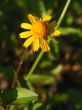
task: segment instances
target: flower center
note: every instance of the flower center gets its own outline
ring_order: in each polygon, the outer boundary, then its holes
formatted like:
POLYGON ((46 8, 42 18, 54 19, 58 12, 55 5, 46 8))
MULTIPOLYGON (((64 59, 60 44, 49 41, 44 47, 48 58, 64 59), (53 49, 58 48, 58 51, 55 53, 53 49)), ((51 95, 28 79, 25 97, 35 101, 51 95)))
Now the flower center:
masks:
POLYGON ((31 30, 33 33, 35 35, 39 37, 43 37, 47 36, 48 31, 46 23, 41 21, 39 21, 35 22, 32 26, 31 30))

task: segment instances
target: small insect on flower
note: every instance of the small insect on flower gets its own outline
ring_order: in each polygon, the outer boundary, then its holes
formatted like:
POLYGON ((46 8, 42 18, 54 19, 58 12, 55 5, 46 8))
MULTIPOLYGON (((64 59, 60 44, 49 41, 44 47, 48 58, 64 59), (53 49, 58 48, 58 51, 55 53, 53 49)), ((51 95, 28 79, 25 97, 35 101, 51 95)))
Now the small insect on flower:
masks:
POLYGON ((20 33, 19 36, 21 38, 27 38, 23 45, 26 49, 31 43, 33 45, 33 49, 34 51, 38 51, 39 47, 40 48, 45 52, 49 51, 50 49, 50 48, 47 42, 46 41, 47 37, 52 38, 52 36, 58 36, 62 33, 59 31, 54 29, 55 27, 55 23, 56 25, 55 21, 54 21, 50 23, 48 22, 52 17, 48 15, 43 18, 44 19, 39 19, 38 17, 34 16, 33 16, 30 14, 27 15, 27 16, 31 23, 32 24, 27 23, 23 23, 21 24, 21 28, 27 29, 27 31, 20 33))

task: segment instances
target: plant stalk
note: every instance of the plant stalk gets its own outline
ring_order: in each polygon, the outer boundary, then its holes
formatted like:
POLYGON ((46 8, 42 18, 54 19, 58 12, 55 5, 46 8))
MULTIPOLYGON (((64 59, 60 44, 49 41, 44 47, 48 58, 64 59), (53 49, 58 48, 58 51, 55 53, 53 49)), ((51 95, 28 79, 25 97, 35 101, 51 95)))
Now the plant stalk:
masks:
MULTIPOLYGON (((33 65, 27 75, 25 79, 28 80, 29 80, 34 71, 42 57, 44 53, 42 50, 39 55, 35 61, 33 65)), ((67 1, 60 16, 56 27, 57 29, 59 27, 65 15, 71 1, 72 0, 67 0, 67 1)), ((48 41, 49 42, 50 42, 49 38, 48 41)))
POLYGON ((26 55, 27 49, 25 49, 20 61, 16 71, 15 74, 12 84, 12 87, 10 88, 14 88, 16 84, 20 70, 21 70, 21 67, 23 63, 25 55, 26 55))

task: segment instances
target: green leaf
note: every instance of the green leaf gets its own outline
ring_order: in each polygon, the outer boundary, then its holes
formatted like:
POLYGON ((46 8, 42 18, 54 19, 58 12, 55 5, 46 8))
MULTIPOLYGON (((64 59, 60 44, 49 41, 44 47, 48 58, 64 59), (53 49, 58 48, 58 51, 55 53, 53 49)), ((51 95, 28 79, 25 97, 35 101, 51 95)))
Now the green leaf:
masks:
POLYGON ((61 27, 63 28, 59 28, 62 34, 63 35, 67 35, 71 34, 78 35, 81 39, 82 37, 82 32, 80 28, 74 28, 70 27, 66 28, 67 27, 61 27))
POLYGON ((32 101, 37 98, 37 94, 34 92, 30 90, 24 88, 20 88, 18 89, 12 89, 4 90, 2 94, 2 98, 3 104, 6 104, 4 105, 9 104, 25 104, 31 101, 32 101))
POLYGON ((46 60, 48 61, 43 61, 39 64, 40 68, 43 68, 50 67, 52 63, 50 62, 52 61, 46 60))
POLYGON ((33 110, 35 110, 39 109, 42 105, 42 103, 36 103, 35 105, 34 103, 33 110))
POLYGON ((52 69, 51 72, 52 74, 56 76, 61 74, 61 72, 63 69, 64 68, 62 64, 59 64, 59 65, 52 69))
POLYGON ((54 78, 53 75, 45 75, 41 74, 43 75, 39 74, 35 74, 37 75, 32 75, 30 79, 31 83, 36 84, 44 85, 47 84, 52 84, 54 82, 54 78))

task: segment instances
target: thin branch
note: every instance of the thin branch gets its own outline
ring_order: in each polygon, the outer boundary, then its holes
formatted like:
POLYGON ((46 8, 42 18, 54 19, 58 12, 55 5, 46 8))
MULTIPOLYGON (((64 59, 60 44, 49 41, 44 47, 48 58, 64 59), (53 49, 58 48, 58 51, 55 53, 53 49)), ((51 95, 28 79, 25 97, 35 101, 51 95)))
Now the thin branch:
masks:
POLYGON ((16 71, 14 79, 13 78, 12 88, 14 88, 16 84, 20 70, 21 70, 21 67, 23 63, 25 55, 26 55, 27 49, 25 49, 20 61, 16 71))

